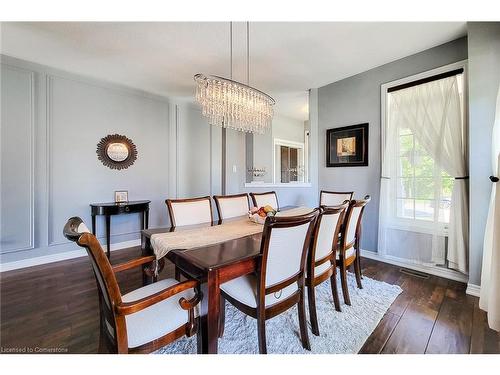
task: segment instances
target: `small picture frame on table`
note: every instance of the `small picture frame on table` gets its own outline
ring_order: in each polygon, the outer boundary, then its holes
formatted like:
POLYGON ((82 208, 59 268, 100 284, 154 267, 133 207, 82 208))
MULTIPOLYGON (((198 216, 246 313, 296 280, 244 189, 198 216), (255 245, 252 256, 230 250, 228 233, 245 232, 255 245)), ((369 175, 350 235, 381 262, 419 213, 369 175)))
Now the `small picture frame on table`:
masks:
POLYGON ((343 167, 368 166, 368 123, 363 123, 357 125, 328 129, 326 135, 326 167, 343 167))
POLYGON ((128 191, 115 191, 115 203, 124 203, 128 202, 128 191))

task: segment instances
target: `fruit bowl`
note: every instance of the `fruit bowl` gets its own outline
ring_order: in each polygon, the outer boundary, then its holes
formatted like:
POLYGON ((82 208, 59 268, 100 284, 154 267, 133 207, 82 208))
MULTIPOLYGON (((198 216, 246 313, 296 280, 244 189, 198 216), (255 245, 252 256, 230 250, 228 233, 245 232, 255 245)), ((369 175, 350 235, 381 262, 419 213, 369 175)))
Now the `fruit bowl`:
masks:
POLYGON ((256 207, 252 207, 248 214, 249 219, 254 222, 260 224, 264 224, 267 217, 271 217, 275 215, 276 214, 276 210, 274 210, 271 206, 267 205, 268 206, 258 208, 256 207))

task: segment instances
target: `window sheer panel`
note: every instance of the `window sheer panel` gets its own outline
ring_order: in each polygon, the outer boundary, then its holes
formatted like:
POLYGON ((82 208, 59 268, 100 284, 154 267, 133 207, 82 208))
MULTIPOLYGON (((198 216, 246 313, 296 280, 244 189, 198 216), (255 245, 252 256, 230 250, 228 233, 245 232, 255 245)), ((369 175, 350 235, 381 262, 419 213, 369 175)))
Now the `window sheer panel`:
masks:
MULTIPOLYGON (((483 246, 483 257, 481 279, 481 287, 479 305, 480 308, 488 312, 488 323, 491 328, 500 331, 500 235, 498 229, 500 225, 500 182, 492 184, 492 188, 483 246)), ((500 86, 497 95, 496 114, 492 134, 492 176, 500 176, 500 86)))
MULTIPOLYGON (((422 240, 417 236, 413 239, 421 242, 421 248, 431 245, 432 254, 431 262, 435 264, 445 264, 447 259, 449 267, 467 274, 468 208, 467 181, 461 177, 467 176, 464 141, 463 98, 462 77, 454 76, 388 93, 386 97, 386 112, 384 132, 382 143, 382 170, 380 208, 379 252, 397 257, 394 247, 394 238, 402 238, 400 233, 397 237, 393 229, 417 233, 432 234, 432 241, 422 240), (448 236, 448 247, 444 246, 444 237, 448 236)), ((406 252, 400 249, 400 257, 429 263, 428 257, 406 252)))

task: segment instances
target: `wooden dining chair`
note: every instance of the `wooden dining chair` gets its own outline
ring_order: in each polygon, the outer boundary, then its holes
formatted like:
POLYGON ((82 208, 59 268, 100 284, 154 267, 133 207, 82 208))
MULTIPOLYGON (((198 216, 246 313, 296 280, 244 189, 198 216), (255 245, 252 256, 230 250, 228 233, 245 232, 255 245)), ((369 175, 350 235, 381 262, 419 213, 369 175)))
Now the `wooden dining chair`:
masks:
POLYGON ((168 344, 181 337, 194 335, 198 329, 197 306, 201 299, 198 282, 192 280, 179 283, 173 279, 167 279, 145 286, 123 295, 121 293, 116 278, 115 273, 137 267, 155 260, 155 256, 144 256, 112 267, 98 240, 88 229, 80 217, 72 217, 67 222, 63 230, 64 236, 86 249, 95 275, 98 291, 100 311, 100 329, 99 352, 103 352, 106 348, 113 353, 148 353, 156 350, 168 344))
POLYGON ((279 207, 277 195, 275 191, 269 191, 271 192, 255 193, 250 193, 254 207, 258 207, 259 208, 268 205, 272 207, 277 211, 279 211, 279 207))
POLYGON ((204 197, 184 199, 165 199, 172 227, 208 223, 213 223, 213 216, 211 200, 210 196, 204 196, 204 197))
POLYGON ((336 258, 339 234, 341 229, 348 202, 341 205, 331 207, 321 206, 319 211, 319 215, 313 233, 310 248, 308 254, 307 267, 307 271, 305 283, 308 293, 308 301, 312 331, 315 335, 319 336, 319 328, 316 309, 315 287, 327 280, 330 279, 333 300, 336 311, 341 311, 337 289, 336 274, 336 258))
POLYGON ((354 193, 355 192, 344 192, 326 191, 322 190, 320 193, 320 206, 335 206, 343 204, 344 201, 348 200, 348 201, 352 200, 354 193))
POLYGON ((242 194, 220 196, 216 195, 213 197, 216 204, 217 209, 218 213, 219 221, 235 217, 247 215, 250 208, 249 205, 248 196, 247 192, 242 194))
MULTIPOLYGON (((243 276, 229 281, 221 285, 221 293, 224 298, 245 314, 257 319, 259 350, 261 354, 267 353, 265 326, 265 321, 276 316, 298 304, 299 323, 302 346, 309 351, 310 347, 306 324, 304 293, 304 281, 305 265, 310 238, 319 209, 315 210, 305 215, 297 216, 267 217, 264 225, 256 273, 243 276)), ((221 306, 221 326, 224 321, 224 306, 221 306)), ((223 335, 223 329, 219 329, 219 335, 223 335)))
POLYGON ((345 216, 344 223, 341 232, 339 243, 339 248, 337 256, 337 265, 340 270, 341 283, 344 301, 347 305, 351 305, 347 282, 347 268, 353 264, 358 288, 362 290, 361 275, 360 251, 361 231, 361 222, 365 207, 371 199, 368 194, 363 200, 351 200, 345 216))

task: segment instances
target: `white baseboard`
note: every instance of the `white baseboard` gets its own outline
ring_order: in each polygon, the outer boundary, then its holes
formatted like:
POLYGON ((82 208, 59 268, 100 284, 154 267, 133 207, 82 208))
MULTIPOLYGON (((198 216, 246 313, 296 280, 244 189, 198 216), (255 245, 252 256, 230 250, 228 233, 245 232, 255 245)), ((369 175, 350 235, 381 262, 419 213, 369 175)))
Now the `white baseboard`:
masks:
MULTIPOLYGON (((59 253, 16 261, 5 263, 0 264, 0 272, 3 272, 45 264, 76 258, 87 256, 85 249, 79 249, 72 251, 59 253)), ((135 240, 126 241, 118 243, 111 244, 110 251, 114 251, 127 248, 141 245, 140 239, 135 240)))
POLYGON ((411 269, 421 272, 449 279, 456 281, 467 283, 468 277, 456 271, 448 269, 441 268, 408 262, 402 261, 397 258, 386 256, 379 255, 378 253, 360 249, 361 256, 367 258, 411 269))
POLYGON ((478 285, 468 283, 467 285, 466 294, 471 295, 476 297, 480 297, 480 286, 478 285))

